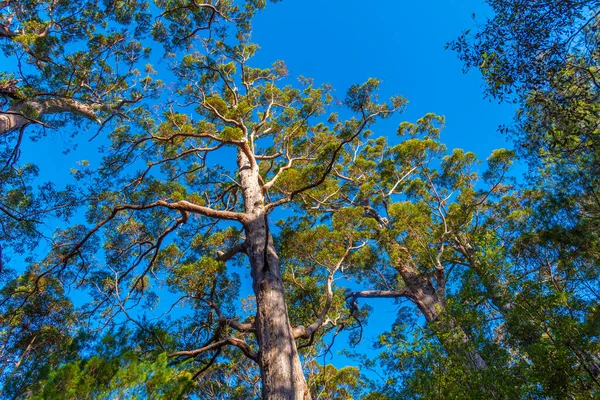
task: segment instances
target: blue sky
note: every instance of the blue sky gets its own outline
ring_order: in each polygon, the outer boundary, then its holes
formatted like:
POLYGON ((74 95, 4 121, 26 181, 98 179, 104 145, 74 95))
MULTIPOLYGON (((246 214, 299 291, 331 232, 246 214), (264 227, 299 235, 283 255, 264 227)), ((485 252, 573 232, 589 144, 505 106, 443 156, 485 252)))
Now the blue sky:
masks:
POLYGON ((459 147, 476 152, 479 157, 485 159, 492 149, 511 146, 497 131, 498 125, 511 122, 511 106, 483 99, 481 78, 478 71, 471 71, 467 74, 462 74, 462 66, 455 53, 444 48, 446 43, 454 39, 464 30, 474 28, 477 21, 483 22, 490 11, 482 0, 435 0, 368 2, 356 0, 285 0, 279 3, 271 4, 256 18, 253 39, 261 46, 257 61, 267 64, 277 59, 285 60, 291 76, 301 75, 313 78, 319 83, 330 83, 342 99, 349 85, 361 83, 371 76, 382 80, 381 98, 399 94, 407 98, 410 104, 404 114, 377 126, 375 133, 381 135, 393 135, 399 122, 403 120, 413 121, 430 111, 445 116, 447 129, 441 138, 449 148, 459 147), (471 19, 474 12, 477 19, 471 19))

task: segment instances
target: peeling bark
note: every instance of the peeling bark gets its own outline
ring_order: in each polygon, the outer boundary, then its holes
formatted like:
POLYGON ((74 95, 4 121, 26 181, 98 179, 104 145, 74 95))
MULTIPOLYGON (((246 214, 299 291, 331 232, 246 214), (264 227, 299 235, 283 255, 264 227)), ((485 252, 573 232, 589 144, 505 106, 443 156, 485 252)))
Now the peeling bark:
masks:
POLYGON ((250 160, 241 149, 238 154, 238 163, 246 213, 247 217, 244 223, 246 238, 246 252, 250 261, 254 292, 256 297, 257 311, 255 325, 257 341, 259 345, 258 362, 261 372, 263 398, 273 400, 307 400, 311 398, 303 373, 286 306, 279 260, 274 247, 265 212, 265 200, 260 183, 258 169, 255 160, 250 160))

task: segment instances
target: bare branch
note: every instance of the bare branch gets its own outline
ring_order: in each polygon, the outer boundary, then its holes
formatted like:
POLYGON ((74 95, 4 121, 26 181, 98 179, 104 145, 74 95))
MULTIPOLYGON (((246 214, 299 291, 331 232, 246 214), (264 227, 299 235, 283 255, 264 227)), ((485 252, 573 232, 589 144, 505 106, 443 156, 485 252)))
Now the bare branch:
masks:
POLYGON ((198 349, 193 350, 189 351, 181 351, 169 354, 168 355, 169 358, 179 357, 192 358, 197 356, 203 353, 211 350, 218 349, 224 346, 228 345, 232 345, 240 348, 245 355, 252 360, 257 361, 257 354, 252 349, 244 340, 231 337, 231 338, 224 339, 198 349))
POLYGON ((353 301, 359 298, 399 298, 403 297, 408 298, 413 297, 410 291, 406 289, 389 291, 379 290, 372 290, 353 292, 347 294, 345 299, 353 301))
POLYGON ((217 210, 207 207, 194 204, 184 200, 171 203, 160 199, 156 204, 162 206, 172 209, 189 212, 190 213, 198 214, 213 218, 238 221, 244 223, 247 218, 245 214, 236 212, 221 210, 217 210))
POLYGON ((218 257, 215 259, 218 261, 226 262, 232 258, 236 255, 240 253, 246 253, 246 243, 244 242, 245 243, 240 243, 224 252, 222 251, 217 252, 218 257))

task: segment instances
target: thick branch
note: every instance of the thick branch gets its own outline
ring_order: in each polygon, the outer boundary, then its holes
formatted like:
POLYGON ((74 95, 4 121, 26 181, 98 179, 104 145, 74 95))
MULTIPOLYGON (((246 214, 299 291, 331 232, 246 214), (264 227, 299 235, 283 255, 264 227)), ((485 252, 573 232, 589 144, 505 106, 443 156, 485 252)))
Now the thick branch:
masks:
POLYGON ((221 321, 224 325, 228 326, 241 333, 246 333, 255 332, 255 329, 254 324, 250 323, 241 323, 239 320, 235 319, 221 319, 221 321))
POLYGON ((29 100, 18 103, 5 112, 0 111, 0 135, 2 135, 32 123, 42 124, 38 119, 45 115, 51 114, 70 113, 84 117, 95 122, 99 122, 95 107, 71 99, 59 98, 50 98, 41 100, 29 100), (28 116, 27 114, 36 116, 28 116))
POLYGON ((240 253, 246 253, 246 243, 244 242, 245 243, 240 243, 224 252, 221 251, 217 253, 218 255, 219 256, 215 259, 218 261, 226 262, 232 258, 236 255, 240 253))
MULTIPOLYGON (((12 31, 7 25, 0 23, 0 38, 7 38, 11 39, 12 38, 18 36, 18 34, 12 31)), ((1 2, 0 5, 2 4, 1 2)))
POLYGON ((172 203, 163 200, 159 200, 157 204, 168 208, 192 213, 199 214, 213 218, 221 219, 238 221, 243 223, 246 218, 245 214, 236 212, 220 210, 216 210, 211 208, 198 205, 183 200, 172 203))
MULTIPOLYGON (((160 200, 153 203, 142 205, 132 205, 128 204, 115 207, 110 214, 87 233, 81 241, 63 258, 65 262, 77 253, 82 246, 86 243, 88 239, 116 216, 119 212, 129 210, 135 211, 146 210, 162 206, 180 211, 184 216, 185 220, 187 217, 186 213, 195 213, 215 218, 222 219, 235 220, 243 222, 245 219, 245 214, 226 211, 216 210, 206 207, 196 205, 185 201, 181 201, 174 203, 169 203, 163 200, 160 200)), ((48 272, 52 270, 51 268, 48 272)))

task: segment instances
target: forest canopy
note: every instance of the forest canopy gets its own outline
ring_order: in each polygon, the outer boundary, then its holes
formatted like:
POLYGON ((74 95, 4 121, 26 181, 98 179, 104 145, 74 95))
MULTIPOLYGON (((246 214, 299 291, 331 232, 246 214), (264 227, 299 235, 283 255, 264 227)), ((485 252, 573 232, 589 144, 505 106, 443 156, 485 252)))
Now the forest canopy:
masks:
POLYGON ((507 399, 591 399, 600 395, 600 233, 598 73, 600 29, 598 1, 488 0, 491 16, 446 41, 466 69, 479 69, 485 85, 481 96, 516 104, 515 118, 500 128, 512 145, 484 154, 446 146, 442 140, 447 119, 432 112, 398 124, 391 132, 380 130, 408 107, 404 96, 381 96, 381 81, 373 77, 349 86, 342 96, 332 86, 288 70, 284 61, 273 59, 266 68, 252 35, 256 15, 277 1, 113 0, 0 0, 0 399, 188 398, 193 399, 507 399), (55 161, 75 152, 81 159, 66 176, 41 168, 41 155, 27 154, 33 143, 59 137, 65 144, 42 149, 55 161), (376 312, 384 301, 394 305, 395 316, 370 345, 376 312), (334 355, 334 343, 346 350, 334 355))

